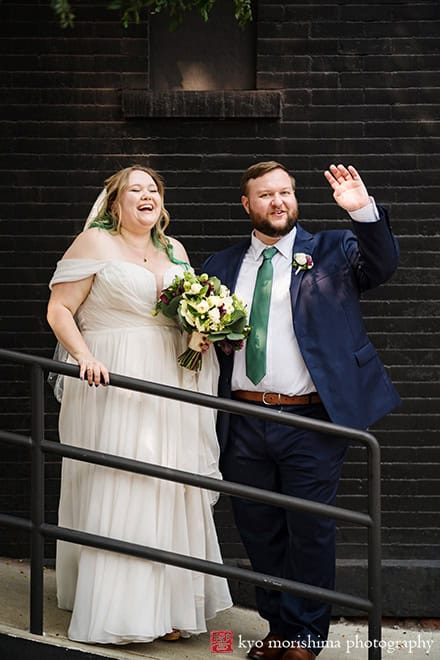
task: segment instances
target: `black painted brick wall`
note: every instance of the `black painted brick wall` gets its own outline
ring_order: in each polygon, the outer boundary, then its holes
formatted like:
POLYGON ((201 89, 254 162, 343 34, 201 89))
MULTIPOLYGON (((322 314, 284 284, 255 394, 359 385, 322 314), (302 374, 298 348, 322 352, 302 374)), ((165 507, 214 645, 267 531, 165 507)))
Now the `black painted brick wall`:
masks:
MULTIPOLYGON (((5 0, 0 4, 1 98, 0 257, 1 347, 50 356, 55 343, 45 320, 49 278, 58 259, 79 229, 106 175, 135 161, 152 165, 165 175, 173 234, 184 241, 196 267, 209 252, 220 249, 248 232, 248 223, 239 202, 238 182, 241 171, 253 161, 275 157, 296 173, 301 220, 311 231, 344 225, 344 215, 335 204, 321 172, 333 161, 356 164, 375 198, 388 206, 402 250, 400 270, 389 284, 365 297, 364 310, 370 333, 404 400, 403 407, 374 428, 383 448, 384 558, 392 560, 436 560, 439 555, 438 513, 440 508, 439 319, 440 230, 438 213, 440 162, 440 8, 437 0, 391 1, 386 0, 258 2, 257 88, 282 91, 282 111, 279 119, 159 119, 125 119, 120 104, 123 89, 148 87, 148 35, 145 23, 125 30, 103 2, 77 0, 77 20, 74 30, 60 30, 46 1, 5 0)), ((29 465, 27 452, 2 444, 0 468, 0 510, 25 516, 29 507, 29 465)), ((1 364, 0 428, 29 433, 29 404, 26 369, 1 364)), ((365 509, 365 451, 353 447, 345 468, 338 503, 365 509)), ((217 518, 224 555, 230 559, 244 556, 232 524, 227 501, 218 505, 217 518)), ((364 559, 366 534, 348 525, 340 527, 338 555, 341 559, 364 559)), ((26 536, 10 530, 1 530, 0 554, 19 557, 29 554, 26 536)), ((49 460, 46 475, 48 519, 56 520, 59 465, 49 460)), ((48 437, 56 437, 56 405, 48 391, 48 437)), ((47 555, 53 557, 53 546, 48 544, 47 555)))

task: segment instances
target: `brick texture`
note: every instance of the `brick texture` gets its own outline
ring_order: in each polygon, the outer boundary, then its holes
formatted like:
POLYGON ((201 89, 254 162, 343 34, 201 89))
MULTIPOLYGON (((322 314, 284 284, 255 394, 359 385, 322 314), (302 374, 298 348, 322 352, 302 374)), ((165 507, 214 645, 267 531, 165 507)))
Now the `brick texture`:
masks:
MULTIPOLYGON (((280 117, 221 117, 124 117, 122 99, 127 89, 149 91, 148 29, 145 23, 124 29, 102 1, 78 0, 75 29, 61 31, 46 1, 5 0, 0 5, 0 129, 2 138, 0 228, 1 347, 50 357, 55 343, 45 319, 49 280, 56 262, 80 227, 105 178, 113 171, 136 161, 151 165, 164 175, 167 185, 167 205, 172 217, 171 233, 184 242, 196 267, 209 254, 247 234, 249 226, 239 201, 238 184, 241 170, 259 159, 278 158, 296 173, 301 220, 312 231, 344 225, 347 221, 334 202, 322 172, 331 162, 353 163, 360 170, 372 194, 389 208, 402 251, 400 269, 390 283, 365 297, 363 305, 369 332, 402 396, 403 406, 371 430, 379 437, 383 454, 383 555, 388 561, 433 560, 439 557, 440 461, 439 315, 440 236, 438 210, 440 191, 440 12, 437 0, 390 0, 257 2, 257 89, 281 92, 280 117)), ((29 457, 26 451, 2 444, 0 475, 0 510, 26 516, 29 508, 29 457)), ((30 404, 26 368, 1 364, 0 428, 28 433, 30 404)), ((366 486, 365 449, 352 447, 344 472, 338 504, 364 510, 366 486)), ((245 557, 225 499, 217 507, 217 520, 225 557, 232 559, 245 557)), ((366 555, 366 532, 343 524, 338 534, 338 557, 362 560, 366 555)), ((19 557, 29 555, 28 538, 17 531, 1 530, 0 554, 19 557)), ((56 521, 59 463, 49 458, 46 474, 48 520, 56 521)), ((56 438, 57 407, 48 391, 46 423, 49 437, 56 438)), ((48 543, 47 556, 53 556, 54 546, 48 543)))

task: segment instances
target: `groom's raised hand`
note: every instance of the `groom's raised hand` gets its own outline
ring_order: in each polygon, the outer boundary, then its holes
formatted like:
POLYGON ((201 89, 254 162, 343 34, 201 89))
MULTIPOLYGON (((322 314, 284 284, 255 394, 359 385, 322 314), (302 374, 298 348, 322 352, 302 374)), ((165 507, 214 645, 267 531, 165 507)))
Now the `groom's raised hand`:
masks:
POLYGON ((347 169, 343 164, 336 165, 332 164, 324 173, 324 175, 333 190, 333 196, 336 202, 340 207, 349 212, 355 211, 366 206, 370 201, 367 190, 360 176, 357 171, 353 166, 349 165, 347 169))

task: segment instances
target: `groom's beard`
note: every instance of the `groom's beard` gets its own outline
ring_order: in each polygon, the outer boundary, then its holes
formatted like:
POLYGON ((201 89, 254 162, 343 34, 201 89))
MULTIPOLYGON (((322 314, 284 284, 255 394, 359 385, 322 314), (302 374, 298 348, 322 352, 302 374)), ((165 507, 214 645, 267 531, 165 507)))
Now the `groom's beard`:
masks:
POLYGON ((288 212, 284 224, 273 224, 271 220, 268 218, 255 213, 250 209, 249 211, 249 215, 253 228, 257 230, 266 236, 279 238, 288 234, 296 224, 298 217, 298 209, 288 212))

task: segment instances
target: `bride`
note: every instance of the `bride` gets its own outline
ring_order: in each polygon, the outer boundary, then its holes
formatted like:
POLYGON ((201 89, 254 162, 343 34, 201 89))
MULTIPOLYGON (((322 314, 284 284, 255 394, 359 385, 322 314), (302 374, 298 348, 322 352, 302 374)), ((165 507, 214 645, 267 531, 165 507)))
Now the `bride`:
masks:
MULTIPOLYGON (((220 478, 214 411, 154 396, 108 387, 110 372, 216 395, 218 367, 213 346, 204 346, 203 369, 197 373, 178 366, 177 357, 187 346, 187 339, 169 318, 151 315, 159 292, 190 265, 184 247, 164 233, 170 219, 164 207, 164 185, 156 171, 135 165, 110 176, 84 230, 69 247, 58 265, 50 283, 51 293, 47 319, 70 362, 80 364, 80 379, 65 378, 59 421, 60 442, 220 478)), ((73 610, 68 635, 75 641, 121 644, 179 637, 178 631, 196 634, 206 631, 206 620, 232 605, 225 579, 110 552, 59 541, 57 545, 57 591, 59 608, 73 610)), ((202 489, 63 458, 58 525, 218 562, 222 562, 212 513, 215 494, 202 489)))

